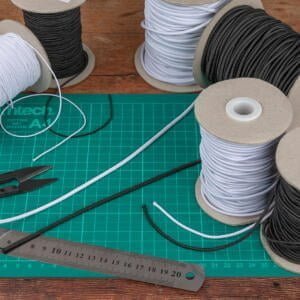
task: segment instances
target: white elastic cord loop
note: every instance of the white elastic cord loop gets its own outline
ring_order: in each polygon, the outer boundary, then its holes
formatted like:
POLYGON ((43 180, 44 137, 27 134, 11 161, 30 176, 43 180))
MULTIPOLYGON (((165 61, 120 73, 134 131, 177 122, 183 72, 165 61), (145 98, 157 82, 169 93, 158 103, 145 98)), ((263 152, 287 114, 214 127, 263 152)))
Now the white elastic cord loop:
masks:
MULTIPOLYGON (((68 102, 72 105, 79 111, 83 118, 83 123, 80 128, 60 142, 34 158, 33 161, 36 161, 47 154, 58 148, 84 129, 86 125, 86 116, 80 108, 70 100, 62 96, 61 88, 58 80, 53 70, 41 53, 31 45, 16 34, 10 33, 0 37, 5 41, 5 46, 10 45, 10 55, 14 56, 14 59, 7 59, 4 61, 14 61, 15 68, 10 64, 11 68, 15 70, 14 76, 12 76, 2 85, 3 89, 10 91, 5 93, 8 97, 7 100, 10 100, 12 104, 17 103, 29 98, 40 96, 52 96, 59 99, 59 105, 57 114, 51 123, 43 129, 35 133, 26 135, 18 135, 8 130, 3 123, 3 117, 5 113, 10 107, 6 106, 0 115, 0 126, 9 136, 20 138, 31 138, 40 135, 44 133, 54 126, 61 116, 62 108, 62 101, 64 100, 68 102), (31 95, 25 96, 18 99, 13 102, 11 99, 15 97, 20 92, 26 89, 37 81, 40 76, 40 65, 36 57, 37 54, 47 67, 51 73, 56 83, 58 91, 58 95, 47 94, 31 95), (13 89, 14 78, 17 78, 19 82, 27 80, 23 85, 16 85, 13 89), (32 72, 36 75, 39 74, 38 76, 33 76, 33 80, 29 80, 32 72), (26 59, 19 53, 27 53, 26 59)), ((5 47, 0 47, 0 50, 7 51, 5 47)), ((6 55, 9 55, 7 52, 6 55)))
POLYGON ((33 215, 37 214, 58 204, 78 193, 100 180, 114 172, 123 166, 128 163, 144 151, 167 132, 187 115, 191 112, 194 106, 194 102, 189 106, 179 115, 172 121, 157 133, 144 144, 137 149, 132 153, 122 160, 107 170, 99 174, 95 177, 77 187, 69 192, 50 202, 40 207, 22 214, 12 217, 0 220, 0 224, 4 224, 13 222, 24 219, 33 215))
POLYGON ((145 19, 141 25, 145 30, 145 42, 141 52, 141 62, 144 68, 149 75, 158 80, 169 83, 179 85, 190 85, 195 84, 193 73, 193 64, 196 48, 203 31, 211 19, 220 8, 226 4, 229 0, 219 0, 212 4, 198 5, 191 5, 187 6, 169 3, 161 0, 145 0, 145 19))
MULTIPOLYGON (((247 232, 255 227, 255 223, 243 228, 243 229, 237 231, 232 233, 228 233, 220 235, 210 235, 196 230, 191 228, 186 225, 185 225, 179 221, 168 212, 160 205, 156 202, 153 202, 153 206, 155 207, 171 221, 178 226, 184 230, 185 230, 195 235, 199 236, 203 238, 216 240, 219 239, 226 239, 238 236, 242 234, 247 232)), ((262 223, 267 219, 269 218, 272 213, 272 209, 274 205, 272 205, 270 209, 270 211, 264 218, 261 223, 262 223)))

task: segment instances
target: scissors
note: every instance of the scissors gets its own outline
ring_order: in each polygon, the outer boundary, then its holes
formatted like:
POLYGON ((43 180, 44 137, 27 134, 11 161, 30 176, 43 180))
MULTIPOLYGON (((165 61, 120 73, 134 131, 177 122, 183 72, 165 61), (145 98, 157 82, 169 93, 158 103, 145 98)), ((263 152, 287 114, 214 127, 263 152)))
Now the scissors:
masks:
POLYGON ((32 179, 35 177, 47 171, 53 167, 49 166, 38 166, 36 167, 31 167, 13 171, 8 173, 0 174, 0 185, 8 184, 13 181, 17 181, 18 185, 13 184, 9 186, 0 187, 0 198, 2 198, 34 191, 54 182, 57 181, 57 178, 45 179, 32 179))

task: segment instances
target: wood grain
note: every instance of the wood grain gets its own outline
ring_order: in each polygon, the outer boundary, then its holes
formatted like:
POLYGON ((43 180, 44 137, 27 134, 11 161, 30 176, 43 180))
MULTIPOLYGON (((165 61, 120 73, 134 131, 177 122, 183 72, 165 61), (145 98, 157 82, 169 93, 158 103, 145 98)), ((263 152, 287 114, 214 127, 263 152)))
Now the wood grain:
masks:
MULTIPOLYGON (((159 298, 168 299, 231 299, 235 298, 262 299, 300 299, 300 278, 284 279, 227 279, 208 279, 203 289, 196 294, 125 280, 109 279, 105 280, 89 279, 4 279, 0 280, 0 299, 97 299, 155 299, 159 298)), ((82 93, 158 93, 158 91, 147 84, 138 76, 134 68, 133 59, 136 48, 142 43, 144 37, 140 24, 143 17, 143 0, 88 0, 82 9, 82 15, 85 43, 89 45, 96 55, 97 59, 97 65, 92 75, 82 84, 66 90, 66 92, 82 93)), ((275 17, 289 24, 296 30, 300 31, 300 0, 263 0, 266 10, 275 17)), ((14 19, 22 21, 22 13, 7 0, 0 0, 0 19, 14 19)))
POLYGON ((300 299, 299 279, 242 279, 208 279, 205 283, 204 287, 197 293, 184 292, 180 290, 151 285, 132 281, 113 279, 102 280, 68 279, 61 280, 57 279, 30 279, 6 280, 0 280, 0 299, 8 299, 21 300, 32 299, 36 300, 41 299, 70 299, 74 300, 79 299, 83 299, 87 300, 92 299, 134 299, 138 300, 159 299, 167 299, 171 300, 180 299, 232 299, 236 298, 249 299, 300 299))
MULTIPOLYGON (((82 93, 158 93, 160 92, 146 83, 137 75, 133 61, 135 51, 142 42, 144 38, 143 31, 140 26, 140 23, 143 18, 143 0, 87 0, 86 4, 82 8, 82 19, 84 34, 83 33, 85 43, 93 50, 97 58, 96 68, 91 76, 81 84, 72 88, 66 90, 66 92, 82 93)), ((296 30, 300 31, 300 5, 299 0, 265 0, 263 1, 267 11, 275 17, 291 25, 296 30)), ((2 13, 2 18, 8 18, 15 19, 22 21, 23 19, 21 11, 12 5, 10 0, 0 0, 0 10, 2 13)))

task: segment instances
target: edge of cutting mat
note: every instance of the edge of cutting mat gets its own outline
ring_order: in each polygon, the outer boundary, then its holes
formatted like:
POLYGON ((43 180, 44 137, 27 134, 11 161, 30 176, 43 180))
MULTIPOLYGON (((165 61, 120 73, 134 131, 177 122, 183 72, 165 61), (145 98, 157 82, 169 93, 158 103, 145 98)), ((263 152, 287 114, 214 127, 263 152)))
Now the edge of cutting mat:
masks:
POLYGON ((202 210, 209 216, 214 219, 224 224, 232 226, 236 226, 247 225, 253 223, 255 223, 259 218, 259 216, 247 217, 238 217, 230 216, 223 214, 220 213, 214 210, 208 205, 206 200, 202 197, 201 188, 201 181, 200 176, 197 180, 195 188, 195 192, 197 201, 202 210))
POLYGON ((294 129, 295 128, 300 127, 300 78, 299 76, 292 88, 288 96, 292 104, 294 111, 294 116, 292 124, 290 128, 290 130, 294 129))
POLYGON ((232 0, 219 11, 213 18, 205 29, 199 41, 198 45, 196 49, 193 67, 193 71, 195 80, 199 85, 203 87, 207 87, 210 83, 203 72, 201 67, 203 54, 210 34, 215 26, 223 16, 229 11, 235 7, 243 5, 248 5, 254 8, 264 8, 261 0, 232 0))
POLYGON ((263 233, 263 231, 261 227, 260 237, 262 244, 264 248, 274 263, 275 263, 282 268, 290 272, 300 274, 300 265, 298 265, 294 263, 288 261, 282 257, 276 254, 271 248, 263 233))
MULTIPOLYGON (((20 23, 15 21, 9 20, 4 20, 0 22, 0 34, 13 33, 17 34, 23 38, 27 42, 35 48, 43 57, 49 65, 51 65, 46 52, 42 45, 36 36, 26 27, 20 23)), ((52 76, 51 72, 41 58, 37 54, 36 56, 39 61, 41 68, 41 75, 38 81, 31 87, 28 90, 38 93, 43 92, 49 88, 51 82, 52 76)))
POLYGON ((66 11, 74 9, 82 5, 87 1, 85 0, 71 0, 68 2, 66 2, 62 0, 11 0, 13 3, 15 5, 21 9, 27 11, 35 13, 57 13, 66 11))
POLYGON ((144 80, 146 82, 152 86, 160 90, 168 92, 181 93, 201 92, 202 88, 198 85, 182 86, 179 86, 163 82, 156 79, 150 76, 146 71, 143 66, 141 62, 141 58, 142 52, 144 49, 144 42, 137 50, 135 54, 134 61, 135 66, 138 73, 144 80))
MULTIPOLYGON (((86 79, 90 76, 94 69, 95 68, 96 60, 94 53, 92 51, 87 45, 83 44, 83 48, 86 53, 87 53, 88 59, 88 63, 84 70, 72 80, 65 85, 63 86, 66 87, 70 87, 78 84, 86 79)), ((71 76, 71 77, 60 79, 59 80, 60 85, 62 85, 69 80, 75 76, 71 76)), ((57 85, 54 79, 53 81, 52 79, 50 87, 53 88, 57 88, 57 85)))

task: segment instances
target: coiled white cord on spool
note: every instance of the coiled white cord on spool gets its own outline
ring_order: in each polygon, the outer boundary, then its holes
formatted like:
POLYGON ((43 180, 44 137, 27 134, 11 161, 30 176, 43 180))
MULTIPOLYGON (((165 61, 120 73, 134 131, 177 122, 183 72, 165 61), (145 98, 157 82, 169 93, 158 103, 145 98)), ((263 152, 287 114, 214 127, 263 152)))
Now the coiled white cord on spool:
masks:
POLYGON ((200 147, 200 153, 203 161, 202 165, 201 180, 201 192, 203 197, 207 204, 214 210, 218 212, 229 216, 244 217, 250 217, 260 215, 266 207, 269 193, 275 186, 278 180, 278 174, 275 165, 275 153, 278 139, 269 143, 260 145, 240 145, 223 140, 208 133, 205 129, 201 128, 202 141, 200 147))
POLYGON ((18 138, 31 138, 42 134, 49 130, 56 123, 60 117, 62 112, 62 102, 65 100, 77 109, 83 118, 83 123, 78 130, 77 130, 62 141, 39 155, 32 160, 35 161, 39 159, 48 153, 51 152, 66 142, 74 136, 83 130, 86 125, 86 117, 82 110, 74 103, 70 100, 62 96, 60 85, 53 70, 38 50, 24 40, 19 36, 13 33, 10 33, 0 36, 0 105, 9 104, 2 111, 0 115, 0 126, 10 136, 18 138), (38 96, 52 96, 58 98, 59 102, 59 106, 57 114, 52 122, 43 129, 35 133, 26 135, 19 135, 8 130, 3 123, 3 117, 6 111, 11 108, 15 104, 27 99, 38 96), (53 77, 56 82, 58 89, 58 95, 46 94, 30 95, 22 97, 14 101, 13 100, 19 93, 25 90, 37 82, 41 74, 40 64, 37 56, 41 59, 51 72, 53 77))
POLYGON ((145 20, 142 22, 142 26, 145 30, 145 41, 144 48, 141 53, 141 63, 148 74, 154 78, 161 81, 177 85, 191 85, 195 84, 193 73, 193 65, 195 50, 203 31, 208 23, 219 9, 226 4, 229 0, 220 0, 211 4, 186 6, 182 5, 168 3, 162 0, 145 0, 145 20))
POLYGON ((12 101, 19 92, 25 90, 29 87, 34 85, 37 82, 41 75, 41 68, 34 52, 31 48, 27 46, 26 42, 15 34, 9 33, 4 35, 0 35, 0 105, 1 107, 7 103, 12 103, 12 101))

